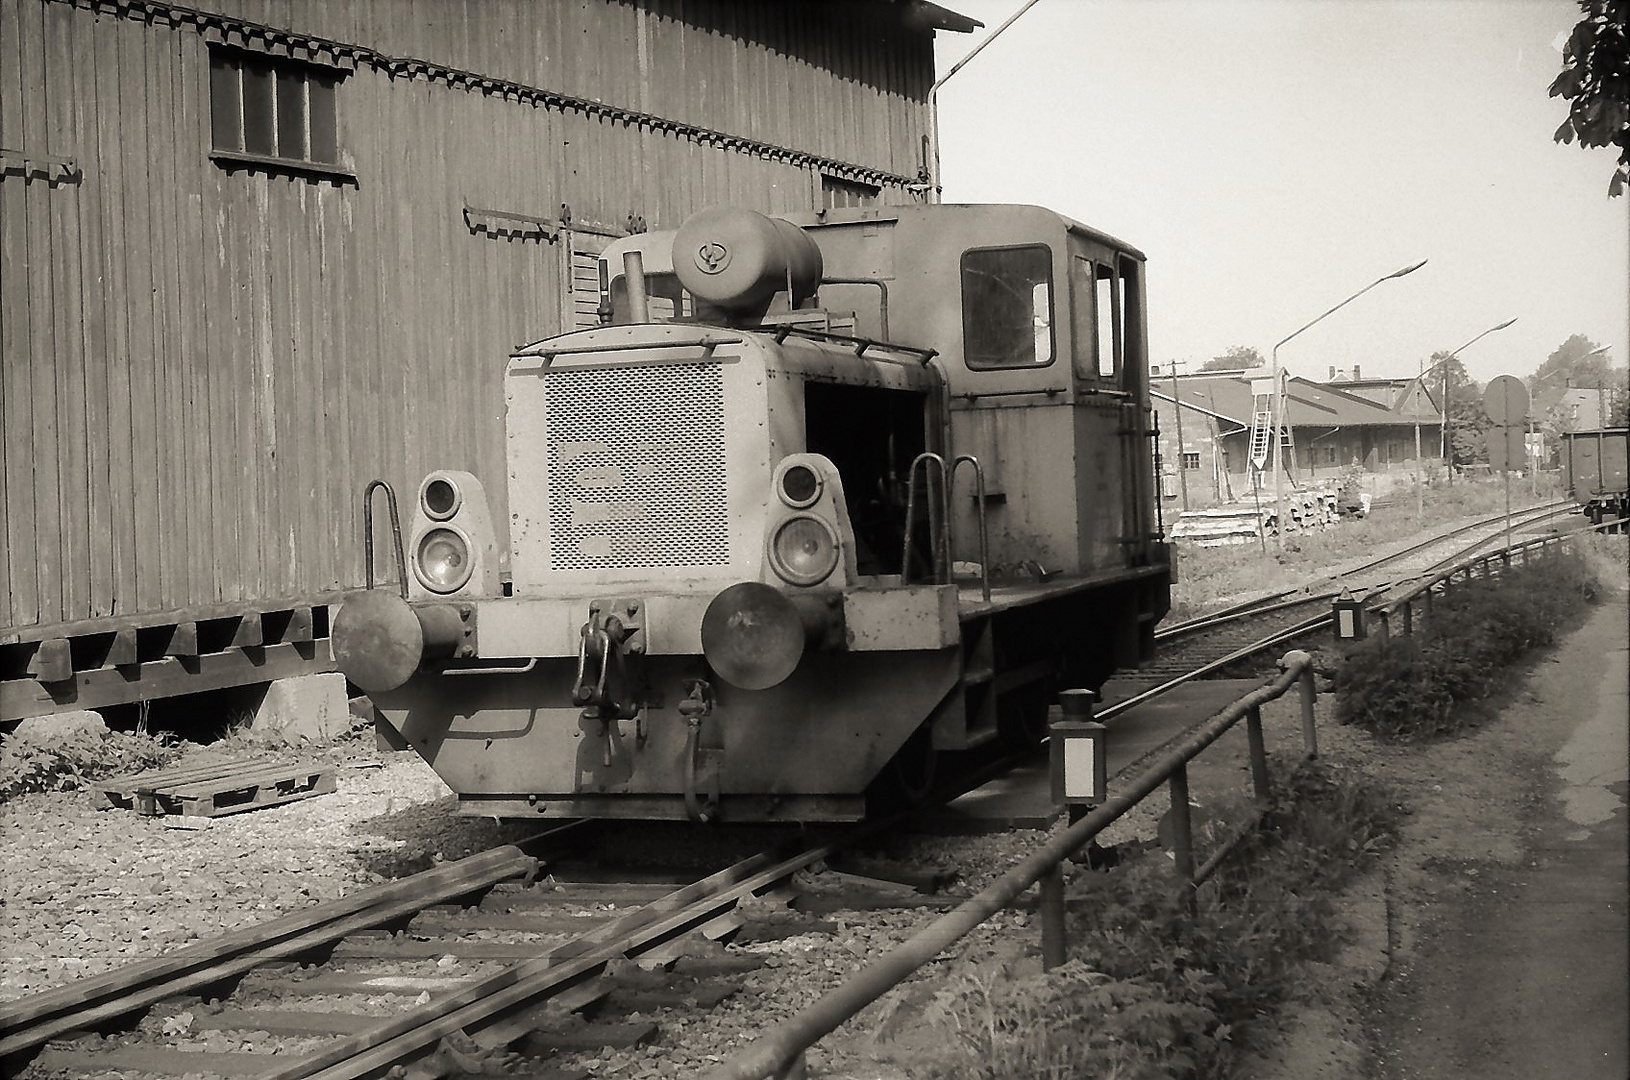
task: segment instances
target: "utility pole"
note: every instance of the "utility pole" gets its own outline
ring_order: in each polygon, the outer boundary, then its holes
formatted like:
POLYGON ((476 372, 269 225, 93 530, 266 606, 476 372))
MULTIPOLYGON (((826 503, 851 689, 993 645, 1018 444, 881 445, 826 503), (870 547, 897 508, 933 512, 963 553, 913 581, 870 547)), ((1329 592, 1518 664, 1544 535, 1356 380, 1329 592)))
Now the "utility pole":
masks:
POLYGON ((1183 430, 1182 407, 1179 393, 1178 370, 1181 361, 1173 359, 1171 363, 1171 370, 1178 458, 1178 470, 1181 503, 1183 512, 1187 512, 1189 508, 1186 479, 1186 468, 1183 430))

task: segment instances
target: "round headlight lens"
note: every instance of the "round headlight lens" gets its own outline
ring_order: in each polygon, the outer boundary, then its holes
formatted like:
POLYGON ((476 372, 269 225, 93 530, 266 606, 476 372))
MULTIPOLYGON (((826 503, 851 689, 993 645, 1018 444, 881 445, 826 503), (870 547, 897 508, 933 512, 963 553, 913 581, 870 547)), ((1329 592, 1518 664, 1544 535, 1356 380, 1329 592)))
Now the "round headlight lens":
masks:
POLYGON ((437 528, 427 532, 421 537, 415 553, 415 569, 421 583, 428 589, 438 592, 452 592, 463 586, 471 577, 473 565, 467 540, 458 532, 449 528, 437 528))
POLYGON ((425 484, 422 494, 422 504, 427 514, 437 520, 444 520, 452 516, 458 507, 459 494, 457 489, 449 479, 438 477, 425 484))
POLYGON ((796 585, 813 585, 828 577, 837 564, 838 552, 836 538, 827 524, 817 518, 801 515, 787 520, 775 532, 771 546, 772 564, 777 573, 786 580, 796 585))
POLYGON ((803 464, 789 466, 781 475, 780 484, 782 500, 790 506, 801 508, 813 504, 819 496, 821 489, 821 480, 814 470, 803 464))

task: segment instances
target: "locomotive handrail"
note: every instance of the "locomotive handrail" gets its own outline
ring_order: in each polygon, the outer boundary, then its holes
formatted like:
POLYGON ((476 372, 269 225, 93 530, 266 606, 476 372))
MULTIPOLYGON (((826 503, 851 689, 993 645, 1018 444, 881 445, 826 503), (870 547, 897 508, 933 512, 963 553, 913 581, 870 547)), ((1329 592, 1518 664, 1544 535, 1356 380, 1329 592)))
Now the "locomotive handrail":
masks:
POLYGON ((910 561, 915 521, 916 501, 916 479, 920 464, 927 484, 929 526, 931 549, 931 562, 935 584, 948 584, 950 546, 947 498, 948 478, 945 459, 937 453, 926 451, 915 456, 908 472, 908 493, 901 563, 901 586, 910 585, 910 561), (930 465, 937 469, 939 484, 939 497, 936 501, 930 465))
POLYGON ((393 487, 386 481, 377 477, 367 485, 364 492, 365 576, 366 587, 371 591, 375 586, 375 568, 373 514, 373 494, 378 489, 385 490, 391 523, 401 599, 408 600, 408 583, 397 499, 393 487))
POLYGON ((981 463, 976 456, 964 454, 956 457, 952 462, 950 484, 953 489, 959 467, 965 463, 973 465, 976 483, 977 516, 979 531, 979 549, 982 596, 984 602, 989 603, 991 598, 990 571, 988 553, 988 532, 985 479, 981 463))
POLYGON ((704 337, 644 342, 602 343, 546 348, 542 347, 548 339, 523 346, 510 354, 511 359, 538 357, 544 359, 546 368, 556 356, 671 348, 701 347, 708 355, 719 346, 742 343, 743 337, 704 337))
POLYGON ((906 353, 919 358, 924 367, 939 353, 936 349, 900 344, 880 339, 866 338, 791 324, 782 324, 774 330, 775 340, 780 343, 793 333, 818 339, 851 345, 855 347, 855 353, 858 358, 869 348, 881 348, 906 353))

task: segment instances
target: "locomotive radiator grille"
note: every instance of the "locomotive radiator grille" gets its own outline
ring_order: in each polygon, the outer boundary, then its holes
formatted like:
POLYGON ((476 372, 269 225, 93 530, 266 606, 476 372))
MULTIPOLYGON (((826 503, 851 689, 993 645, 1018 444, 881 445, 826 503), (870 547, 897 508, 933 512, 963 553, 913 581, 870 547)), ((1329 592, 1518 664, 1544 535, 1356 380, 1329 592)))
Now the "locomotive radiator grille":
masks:
POLYGON ((557 571, 728 565, 730 560, 723 379, 718 364, 554 370, 544 376, 545 411, 549 451, 550 567, 557 571))

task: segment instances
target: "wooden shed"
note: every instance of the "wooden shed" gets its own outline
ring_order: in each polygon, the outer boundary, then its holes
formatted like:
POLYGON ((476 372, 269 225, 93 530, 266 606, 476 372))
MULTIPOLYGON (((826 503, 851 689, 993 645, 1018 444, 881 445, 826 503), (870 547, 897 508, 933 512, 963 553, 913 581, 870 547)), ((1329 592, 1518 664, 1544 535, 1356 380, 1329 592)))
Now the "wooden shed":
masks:
MULTIPOLYGON (((357 0, 204 0, 209 10, 146 0, 0 0, 0 720, 252 682, 327 668, 326 603, 363 583, 361 492, 372 477, 409 487, 432 465, 503 475, 501 370, 510 349, 595 316, 573 283, 610 235, 673 225, 705 205, 741 204, 768 212, 923 197, 933 32, 979 25, 922 0, 760 3, 755 0, 357 0)), ((491 485, 498 521, 508 520, 501 484, 491 485)))

